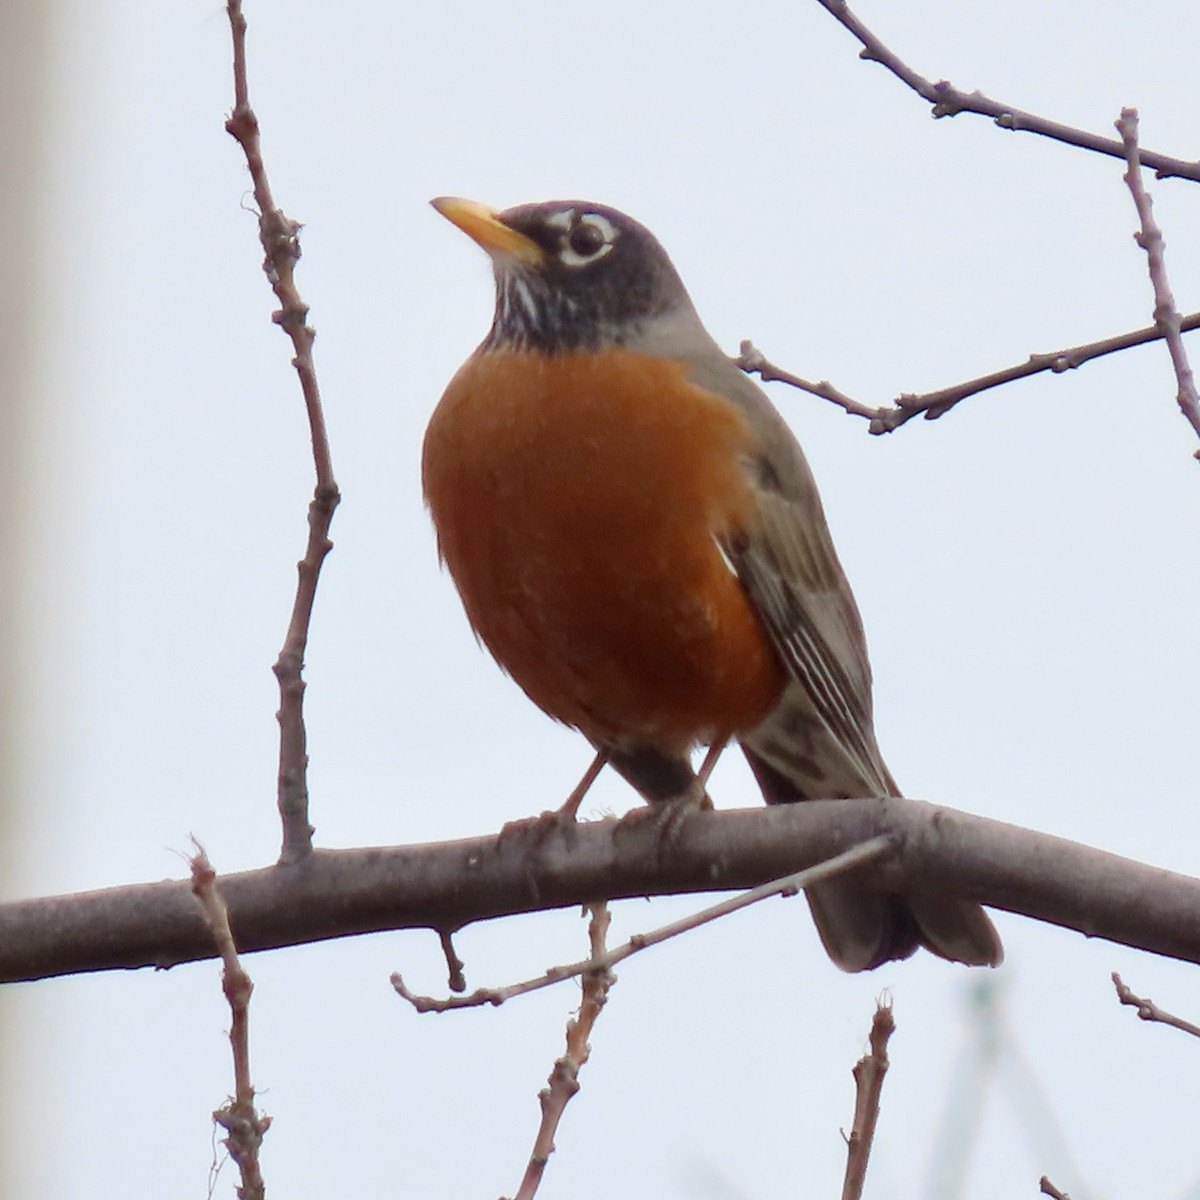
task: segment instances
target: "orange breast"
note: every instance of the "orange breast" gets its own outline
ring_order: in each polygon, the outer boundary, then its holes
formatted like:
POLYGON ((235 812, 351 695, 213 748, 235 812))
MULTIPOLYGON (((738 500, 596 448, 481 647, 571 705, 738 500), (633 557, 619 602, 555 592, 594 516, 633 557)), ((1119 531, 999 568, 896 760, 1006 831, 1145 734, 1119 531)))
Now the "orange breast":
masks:
POLYGON ((460 592, 469 621, 497 660, 545 712, 607 745, 648 744, 675 751, 753 727, 777 703, 783 687, 783 671, 749 601, 718 550, 713 535, 742 527, 752 514, 741 463, 749 448, 748 425, 736 407, 686 382, 684 366, 624 351, 544 357, 506 350, 475 353, 451 382, 430 423, 423 452, 423 482, 443 557, 460 592))

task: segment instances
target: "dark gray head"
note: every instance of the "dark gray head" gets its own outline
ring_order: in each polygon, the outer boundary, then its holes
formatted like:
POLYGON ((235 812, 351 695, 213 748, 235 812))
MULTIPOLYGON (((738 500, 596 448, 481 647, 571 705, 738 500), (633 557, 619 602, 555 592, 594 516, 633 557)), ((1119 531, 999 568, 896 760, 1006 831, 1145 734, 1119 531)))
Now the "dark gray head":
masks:
POLYGON ((591 202, 566 200, 523 205, 497 213, 473 202, 452 198, 438 198, 432 205, 486 250, 493 260, 496 280, 496 308, 493 326, 484 345, 556 353, 636 342, 648 323, 681 309, 691 310, 691 300, 664 250, 648 229, 619 211, 591 202))

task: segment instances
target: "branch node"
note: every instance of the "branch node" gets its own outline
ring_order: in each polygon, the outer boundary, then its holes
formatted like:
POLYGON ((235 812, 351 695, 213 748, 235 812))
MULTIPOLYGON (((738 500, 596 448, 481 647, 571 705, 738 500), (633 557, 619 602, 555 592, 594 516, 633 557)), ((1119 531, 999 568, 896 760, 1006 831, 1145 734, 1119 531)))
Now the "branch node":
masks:
POLYGON ((1200 1038, 1200 1026, 1179 1017, 1162 1009, 1150 999, 1138 996, 1127 986, 1117 972, 1113 972, 1111 976, 1120 1004, 1136 1008, 1138 1018, 1144 1021, 1164 1024, 1200 1038))

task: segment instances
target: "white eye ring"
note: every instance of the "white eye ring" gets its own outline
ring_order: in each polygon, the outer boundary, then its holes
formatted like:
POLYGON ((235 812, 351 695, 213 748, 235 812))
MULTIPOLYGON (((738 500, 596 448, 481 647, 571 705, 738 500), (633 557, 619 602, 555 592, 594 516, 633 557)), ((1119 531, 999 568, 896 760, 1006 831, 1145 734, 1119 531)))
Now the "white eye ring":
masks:
POLYGON ((597 261, 612 251, 616 235, 616 231, 612 223, 602 215, 595 213, 581 213, 578 222, 570 232, 581 227, 588 226, 599 231, 605 240, 591 253, 586 255, 578 253, 570 244, 570 233, 568 233, 558 254, 560 261, 565 265, 571 267, 580 267, 597 261))

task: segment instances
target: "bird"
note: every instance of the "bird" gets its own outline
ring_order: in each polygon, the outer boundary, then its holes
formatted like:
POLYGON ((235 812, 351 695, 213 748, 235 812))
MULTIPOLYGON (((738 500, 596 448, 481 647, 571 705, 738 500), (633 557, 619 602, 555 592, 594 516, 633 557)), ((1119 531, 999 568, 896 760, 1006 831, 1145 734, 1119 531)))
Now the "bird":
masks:
MULTIPOLYGON (((490 331, 448 384, 428 424, 422 450, 422 484, 438 547, 476 637, 539 709, 582 734, 650 804, 695 794, 694 750, 737 741, 768 804, 901 794, 882 757, 873 727, 871 675, 861 617, 833 544, 817 487, 798 440, 768 397, 709 336, 671 260, 649 229, 612 207, 573 199, 525 204, 499 211, 466 199, 441 196, 430 203, 491 257, 496 305, 490 331)), ((938 891, 894 893, 835 878, 806 890, 823 948, 839 968, 855 973, 908 957, 922 944, 942 958, 971 965, 997 965, 1004 955, 999 935, 979 903, 938 891)))

